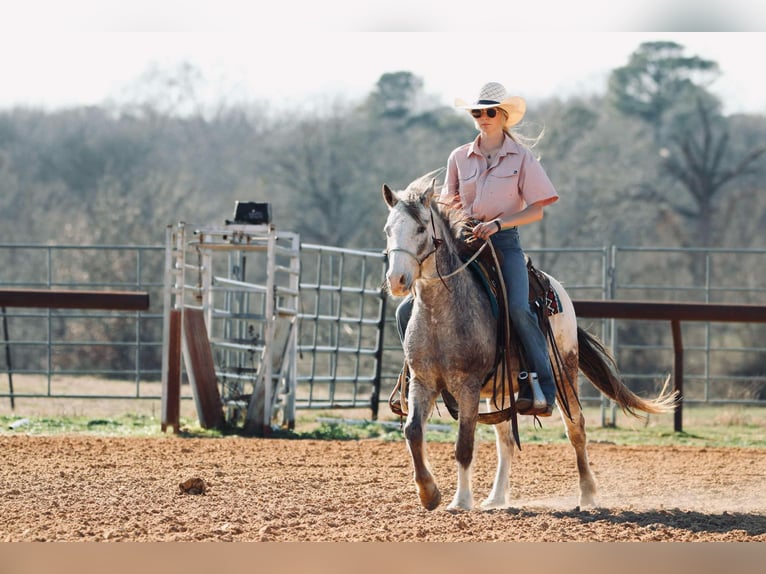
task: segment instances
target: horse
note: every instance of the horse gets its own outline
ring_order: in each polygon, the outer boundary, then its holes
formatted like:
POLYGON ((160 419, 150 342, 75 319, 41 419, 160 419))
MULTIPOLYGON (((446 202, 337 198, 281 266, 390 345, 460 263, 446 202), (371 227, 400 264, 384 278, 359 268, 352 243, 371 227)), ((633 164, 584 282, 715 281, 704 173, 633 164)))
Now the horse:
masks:
MULTIPOLYGON (((463 245, 470 234, 470 221, 457 209, 434 198, 433 172, 411 182, 405 190, 393 191, 384 183, 381 191, 389 210, 384 228, 388 265, 384 288, 394 297, 413 296, 412 312, 402 342, 406 365, 410 375, 408 389, 401 402, 407 406, 404 434, 414 470, 414 480, 421 505, 428 510, 435 510, 441 503, 441 494, 431 472, 426 452, 425 427, 440 394, 449 393, 457 404, 458 431, 455 446, 457 469, 457 489, 447 510, 471 510, 474 506, 471 479, 475 434, 482 398, 501 409, 513 404, 511 394, 518 392, 519 352, 509 368, 511 376, 501 377, 497 369, 497 321, 493 315, 490 294, 474 273, 466 269, 463 245), (504 390, 498 405, 498 387, 504 390)), ((579 370, 603 394, 616 402, 627 413, 640 417, 639 412, 655 414, 671 412, 677 401, 676 393, 666 392, 667 380, 658 397, 652 400, 639 397, 624 385, 613 357, 597 337, 578 327, 573 303, 558 280, 545 273, 561 303, 561 311, 550 317, 549 351, 552 361, 555 353, 570 385, 557 385, 557 402, 569 441, 574 448, 579 479, 579 504, 581 508, 595 506, 596 482, 590 467, 586 445, 585 419, 581 410, 576 382, 579 370)), ((498 466, 489 496, 481 504, 482 509, 502 508, 510 505, 508 486, 515 446, 508 416, 494 423, 498 466)))

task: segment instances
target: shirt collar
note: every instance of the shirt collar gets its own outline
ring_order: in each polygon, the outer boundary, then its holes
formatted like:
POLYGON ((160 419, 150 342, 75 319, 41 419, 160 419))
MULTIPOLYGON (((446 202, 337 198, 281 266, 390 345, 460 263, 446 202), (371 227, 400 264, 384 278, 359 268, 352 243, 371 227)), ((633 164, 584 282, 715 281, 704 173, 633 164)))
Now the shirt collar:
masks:
MULTIPOLYGON (((502 156, 508 154, 519 154, 519 146, 508 134, 504 134, 504 138, 503 145, 501 146, 499 155, 502 156)), ((478 135, 470 145, 468 152, 468 155, 475 154, 480 156, 482 155, 479 150, 479 141, 480 135, 478 135)))

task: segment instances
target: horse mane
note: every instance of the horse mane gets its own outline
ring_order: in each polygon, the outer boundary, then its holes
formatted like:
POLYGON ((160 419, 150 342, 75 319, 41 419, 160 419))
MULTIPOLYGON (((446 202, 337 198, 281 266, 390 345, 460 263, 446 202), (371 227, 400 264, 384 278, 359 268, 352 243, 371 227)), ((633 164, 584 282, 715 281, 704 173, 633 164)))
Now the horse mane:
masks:
POLYGON ((471 233, 476 221, 466 216, 458 202, 442 200, 437 194, 437 190, 443 186, 436 186, 435 177, 444 171, 444 167, 426 174, 414 181, 404 190, 401 199, 404 203, 404 207, 415 220, 420 220, 419 210, 422 206, 422 196, 433 183, 435 192, 430 203, 431 214, 442 222, 443 226, 448 229, 453 240, 452 243, 457 251, 458 255, 466 259, 470 257, 481 245, 480 241, 473 240, 471 233))

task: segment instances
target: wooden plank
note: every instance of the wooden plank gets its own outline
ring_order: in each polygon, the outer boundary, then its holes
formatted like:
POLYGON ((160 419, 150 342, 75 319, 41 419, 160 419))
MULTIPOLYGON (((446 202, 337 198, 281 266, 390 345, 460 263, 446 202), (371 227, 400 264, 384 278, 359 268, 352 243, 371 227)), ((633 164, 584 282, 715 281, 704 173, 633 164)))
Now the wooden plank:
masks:
POLYGON ((222 428, 224 421, 223 407, 217 384, 214 361, 211 348, 206 329, 203 312, 196 309, 185 309, 183 313, 183 355, 187 373, 191 384, 200 423, 203 428, 222 428))
POLYGON ((178 434, 180 423, 180 399, 181 377, 181 311, 173 308, 169 313, 169 319, 168 348, 164 350, 166 354, 167 371, 164 373, 162 399, 161 428, 164 433, 169 426, 178 434))
POLYGON ((135 311, 145 311, 149 309, 149 295, 145 292, 123 291, 62 290, 46 289, 0 289, 0 307, 49 308, 68 308, 114 310, 135 311))
POLYGON ((615 300, 573 300, 576 314, 581 317, 627 319, 656 320, 705 321, 720 322, 766 322, 766 306, 745 304, 686 303, 681 302, 633 301, 615 300))

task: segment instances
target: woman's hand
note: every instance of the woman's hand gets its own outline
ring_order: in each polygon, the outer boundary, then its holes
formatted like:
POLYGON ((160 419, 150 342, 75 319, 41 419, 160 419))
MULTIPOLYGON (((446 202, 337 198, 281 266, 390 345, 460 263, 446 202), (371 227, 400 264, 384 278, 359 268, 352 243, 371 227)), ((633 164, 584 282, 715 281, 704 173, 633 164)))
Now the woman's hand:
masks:
POLYGON ((494 219, 489 221, 477 223, 473 230, 473 236, 479 239, 488 240, 490 236, 501 230, 499 219, 494 219))

